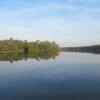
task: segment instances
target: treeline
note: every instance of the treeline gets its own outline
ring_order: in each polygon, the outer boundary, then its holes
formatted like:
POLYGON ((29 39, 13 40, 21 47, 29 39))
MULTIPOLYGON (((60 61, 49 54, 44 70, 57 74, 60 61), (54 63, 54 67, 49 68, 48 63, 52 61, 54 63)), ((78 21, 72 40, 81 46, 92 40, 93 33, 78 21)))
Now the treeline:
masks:
POLYGON ((96 53, 100 53, 100 45, 92 45, 94 46, 90 46, 80 47, 65 47, 61 48, 61 51, 74 52, 85 52, 96 53))
POLYGON ((13 40, 12 38, 8 40, 0 40, 0 51, 23 51, 24 46, 24 42, 19 40, 13 40))
POLYGON ((40 41, 38 40, 34 42, 28 42, 26 39, 25 41, 19 40, 14 40, 11 38, 8 40, 0 40, 0 51, 5 52, 5 51, 9 52, 13 51, 14 52, 32 52, 36 53, 43 52, 58 52, 59 50, 59 45, 57 44, 53 41, 54 42, 44 41, 40 41))

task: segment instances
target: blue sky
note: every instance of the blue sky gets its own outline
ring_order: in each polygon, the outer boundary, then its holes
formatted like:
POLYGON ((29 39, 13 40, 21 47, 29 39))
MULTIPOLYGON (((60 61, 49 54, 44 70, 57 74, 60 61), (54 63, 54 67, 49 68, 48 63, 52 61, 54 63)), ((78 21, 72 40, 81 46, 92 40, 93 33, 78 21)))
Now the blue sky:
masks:
POLYGON ((26 39, 30 41, 41 40, 46 40, 53 41, 53 40, 57 41, 60 45, 61 46, 75 46, 86 45, 99 44, 100 42, 100 0, 0 0, 0 39, 6 39, 12 37, 16 39, 21 39, 25 40, 26 39))

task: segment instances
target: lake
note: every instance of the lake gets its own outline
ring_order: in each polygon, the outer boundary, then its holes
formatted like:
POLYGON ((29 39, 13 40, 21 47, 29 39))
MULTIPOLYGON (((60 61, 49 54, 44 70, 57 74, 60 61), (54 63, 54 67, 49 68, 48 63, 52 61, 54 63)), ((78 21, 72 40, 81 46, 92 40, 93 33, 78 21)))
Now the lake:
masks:
POLYGON ((36 59, 28 57, 26 60, 26 58, 14 60, 4 59, 1 56, 2 60, 0 62, 0 100, 100 100, 100 55, 98 54, 85 53, 65 52, 61 52, 59 55, 59 56, 48 58, 50 59, 41 59, 43 58, 36 59))

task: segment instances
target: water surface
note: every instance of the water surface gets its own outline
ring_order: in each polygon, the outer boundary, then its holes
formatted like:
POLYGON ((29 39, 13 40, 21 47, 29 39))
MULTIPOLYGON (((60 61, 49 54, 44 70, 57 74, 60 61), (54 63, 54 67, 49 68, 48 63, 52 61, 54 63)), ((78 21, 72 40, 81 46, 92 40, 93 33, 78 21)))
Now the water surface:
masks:
POLYGON ((10 61, 8 59, 0 61, 0 100, 100 100, 100 55, 98 54, 81 53, 61 52, 59 56, 55 57, 52 57, 48 59, 44 59, 40 58, 39 60, 33 58, 21 59, 14 60, 12 64, 11 58, 10 61))

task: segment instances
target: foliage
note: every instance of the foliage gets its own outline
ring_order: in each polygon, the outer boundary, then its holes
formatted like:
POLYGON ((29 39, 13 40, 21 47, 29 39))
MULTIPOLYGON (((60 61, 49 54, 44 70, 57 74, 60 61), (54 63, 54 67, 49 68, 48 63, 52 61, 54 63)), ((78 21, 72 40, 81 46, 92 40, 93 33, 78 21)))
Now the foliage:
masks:
POLYGON ((59 50, 59 46, 54 42, 44 41, 38 41, 40 40, 33 42, 28 42, 25 40, 26 41, 16 40, 11 39, 7 40, 4 40, 0 41, 0 51, 22 51, 22 52, 26 50, 27 48, 27 51, 32 52, 50 52, 48 51, 52 52, 50 51, 54 52, 59 50))

